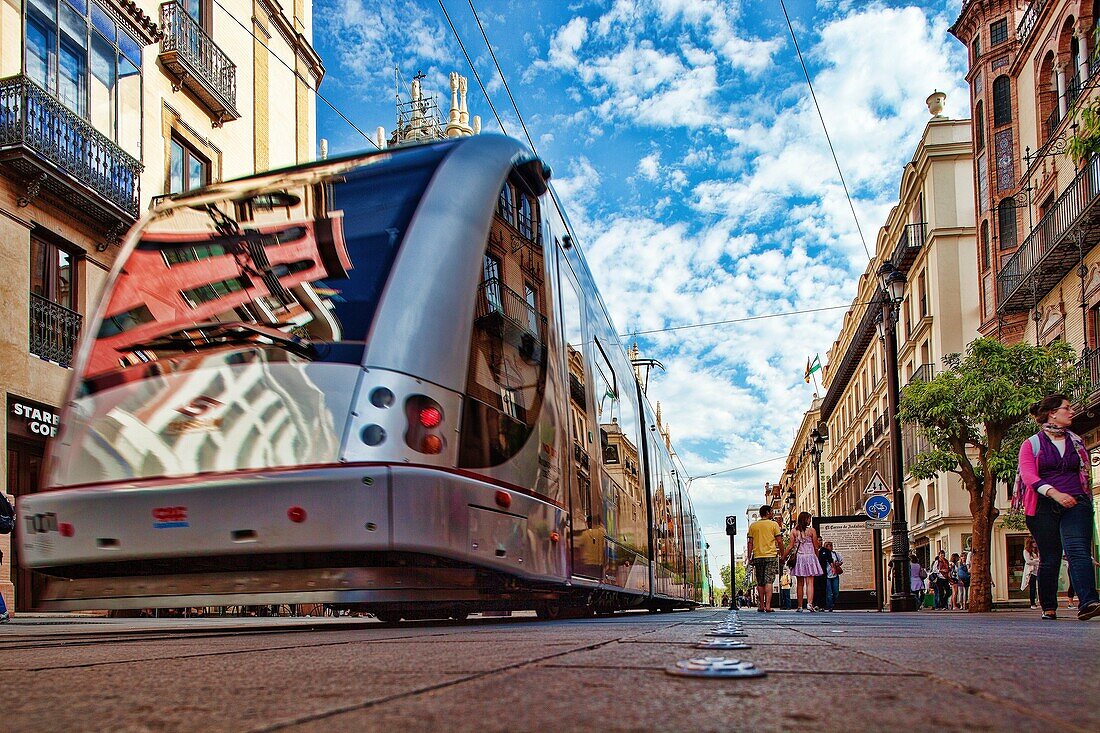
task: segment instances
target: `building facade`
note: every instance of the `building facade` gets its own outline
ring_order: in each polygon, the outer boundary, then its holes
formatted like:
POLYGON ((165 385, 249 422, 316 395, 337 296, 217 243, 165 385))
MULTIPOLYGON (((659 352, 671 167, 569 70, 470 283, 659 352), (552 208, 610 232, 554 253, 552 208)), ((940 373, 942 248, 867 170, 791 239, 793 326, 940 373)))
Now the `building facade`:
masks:
MULTIPOLYGON (((1094 492, 1100 484, 1100 415, 1095 408, 1100 404, 1100 229, 1100 160, 1094 156, 1076 162, 1068 152, 1068 142, 1075 135, 1082 110, 1100 102, 1100 57, 1096 36, 1100 2, 1092 0, 968 1, 950 31, 969 49, 969 72, 975 153, 976 199, 980 246, 979 281, 982 294, 982 332, 1009 342, 1050 343, 1063 339, 1081 352, 1079 367, 1088 385, 1076 398, 1080 410, 1073 429, 1082 436, 1093 457, 1094 492)), ((1007 577, 994 576, 998 592, 1005 586, 1016 590, 1021 572, 1024 532, 1008 535, 1009 547, 996 548, 1006 554, 1007 577)))
POLYGON ((804 414, 787 457, 778 489, 770 500, 784 526, 792 525, 801 511, 808 511, 817 516, 827 516, 831 514, 828 498, 825 493, 826 478, 829 474, 823 440, 815 445, 814 432, 825 437, 820 415, 821 399, 815 395, 810 408, 804 414), (815 450, 819 451, 815 458, 815 450))
MULTIPOLYGON (((4 272, 0 292, 12 318, 0 344, 0 375, 7 418, 1 467, 6 492, 15 497, 35 490, 47 439, 56 433, 77 337, 103 286, 123 235, 161 197, 184 192, 212 182, 312 160, 316 146, 315 91, 325 71, 312 46, 311 4, 306 0, 294 0, 285 8, 275 0, 186 0, 182 3, 121 0, 26 0, 0 4, 0 260, 4 272)), ((21 571, 6 536, 0 543, 8 561, 0 571, 0 592, 19 609, 29 607, 32 577, 21 571)))
MULTIPOLYGON (((829 353, 822 380, 826 392, 818 410, 830 436, 826 445, 825 511, 834 516, 861 514, 868 486, 876 473, 891 487, 893 479, 885 374, 887 354, 877 331, 876 318, 881 316, 879 270, 887 261, 907 277, 905 295, 899 307, 897 328, 899 384, 931 377, 944 355, 961 351, 979 333, 979 300, 973 284, 978 279, 972 168, 971 122, 942 117, 943 94, 935 93, 927 100, 932 117, 902 175, 898 201, 877 236, 875 256, 859 280, 859 292, 829 353)), ((968 496, 955 476, 942 476, 932 481, 919 481, 903 476, 912 546, 922 555, 940 548, 953 552, 964 549, 970 523, 968 496)), ((903 442, 907 462, 921 449, 920 438, 913 430, 904 431, 903 442)), ((801 504, 813 511, 808 501, 801 504)))

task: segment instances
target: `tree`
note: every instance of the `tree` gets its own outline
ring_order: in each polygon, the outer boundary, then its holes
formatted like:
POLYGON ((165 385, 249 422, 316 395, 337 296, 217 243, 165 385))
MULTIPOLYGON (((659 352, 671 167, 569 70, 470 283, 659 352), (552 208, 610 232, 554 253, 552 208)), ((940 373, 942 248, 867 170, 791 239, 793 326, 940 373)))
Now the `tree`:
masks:
POLYGON ((731 596, 735 595, 735 589, 743 587, 746 575, 746 570, 743 564, 738 564, 736 571, 736 585, 731 585, 731 570, 730 565, 725 565, 721 566, 720 571, 721 578, 724 585, 724 592, 731 596))
POLYGON ((948 471, 959 475, 971 501, 973 563, 968 611, 987 612, 992 608, 990 553, 992 530, 999 513, 996 505, 998 480, 1011 487, 1015 474, 1020 443, 1034 429, 1027 422, 1029 405, 1052 393, 1078 394, 1082 377, 1077 369, 1075 351, 1062 340, 1043 348, 1021 343, 1008 346, 992 339, 978 338, 969 345, 965 354, 951 354, 942 359, 947 369, 930 380, 910 383, 902 392, 898 416, 903 423, 914 425, 928 441, 929 449, 918 454, 907 469, 914 478, 930 479, 948 471))

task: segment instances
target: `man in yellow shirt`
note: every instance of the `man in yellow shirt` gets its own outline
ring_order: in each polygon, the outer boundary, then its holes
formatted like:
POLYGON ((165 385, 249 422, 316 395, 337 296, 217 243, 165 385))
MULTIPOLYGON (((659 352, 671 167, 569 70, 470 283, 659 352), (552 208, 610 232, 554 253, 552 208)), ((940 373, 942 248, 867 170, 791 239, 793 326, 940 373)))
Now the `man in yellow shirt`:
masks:
POLYGON ((772 506, 765 504, 760 507, 760 518, 749 526, 747 534, 748 538, 746 554, 752 563, 757 584, 758 612, 772 612, 772 587, 779 569, 779 561, 783 553, 780 527, 772 518, 772 506))

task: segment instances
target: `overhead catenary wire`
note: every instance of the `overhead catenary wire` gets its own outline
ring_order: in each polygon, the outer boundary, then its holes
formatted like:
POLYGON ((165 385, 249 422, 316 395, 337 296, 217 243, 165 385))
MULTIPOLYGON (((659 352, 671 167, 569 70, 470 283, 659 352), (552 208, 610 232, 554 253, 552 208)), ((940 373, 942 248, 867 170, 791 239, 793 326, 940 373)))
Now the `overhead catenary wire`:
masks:
MULTIPOLYGON (((331 102, 315 87, 310 85, 308 81, 300 73, 277 54, 272 51, 269 54, 284 66, 312 92, 350 126, 377 149, 381 150, 375 140, 357 126, 339 109, 331 102)), ((258 37, 255 33, 242 22, 218 0, 213 0, 214 4, 220 8, 237 24, 256 40, 261 42, 266 47, 266 42, 258 37)))
POLYGON ((809 72, 798 44, 794 28, 785 5, 784 0, 780 0, 780 5, 790 33, 798 58, 806 79, 810 94, 827 140, 829 149, 837 169, 840 180, 851 210, 865 253, 869 260, 873 259, 860 224, 859 219, 838 158, 813 87, 809 72))
POLYGON ((703 323, 691 324, 641 331, 636 331, 625 334, 619 334, 619 338, 627 338, 636 336, 690 329, 744 322, 770 318, 782 317, 849 308, 859 305, 870 305, 878 301, 859 301, 855 303, 814 308, 755 315, 703 323))
POLYGON ((460 47, 469 67, 475 78, 503 134, 508 135, 507 131, 495 107, 477 70, 473 63, 461 38, 442 0, 437 0, 440 8, 454 36, 460 47))

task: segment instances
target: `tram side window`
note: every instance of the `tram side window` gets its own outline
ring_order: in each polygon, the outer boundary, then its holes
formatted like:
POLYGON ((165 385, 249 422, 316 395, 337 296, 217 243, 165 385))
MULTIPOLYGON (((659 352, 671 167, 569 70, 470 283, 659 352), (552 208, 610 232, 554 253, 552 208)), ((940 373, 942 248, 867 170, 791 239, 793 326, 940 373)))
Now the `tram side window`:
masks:
MULTIPOLYGON (((528 441, 541 413, 547 367, 547 336, 546 299, 525 281, 526 276, 517 255, 500 243, 507 241, 500 228, 506 224, 497 215, 491 224, 480 280, 477 284, 462 431, 460 443, 460 466, 472 468, 483 468, 501 464, 517 454, 528 441)), ((510 197, 511 185, 505 184, 498 209, 501 215, 506 193, 510 197)))

